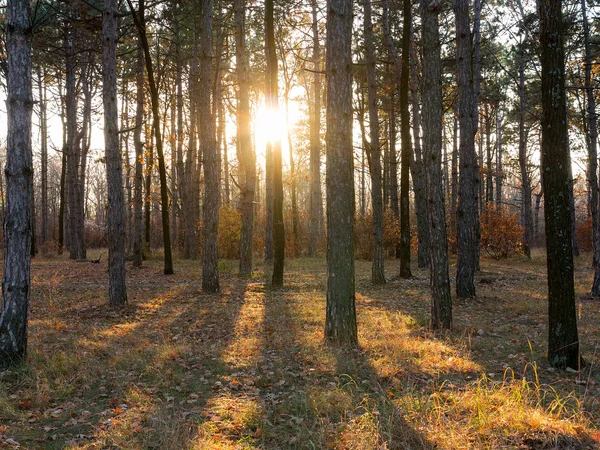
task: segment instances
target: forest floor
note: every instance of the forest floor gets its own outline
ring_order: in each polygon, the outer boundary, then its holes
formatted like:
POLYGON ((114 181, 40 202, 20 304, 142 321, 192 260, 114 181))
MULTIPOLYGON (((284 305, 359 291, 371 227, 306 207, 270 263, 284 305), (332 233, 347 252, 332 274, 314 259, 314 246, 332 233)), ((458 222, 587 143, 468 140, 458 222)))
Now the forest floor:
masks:
POLYGON ((175 276, 164 276, 160 259, 147 260, 141 269, 128 268, 129 306, 112 310, 107 304, 107 264, 38 258, 33 261, 28 364, 0 374, 0 447, 91 449, 422 449, 600 449, 600 302, 586 297, 593 275, 588 256, 577 260, 576 283, 581 347, 588 365, 578 373, 551 369, 545 360, 547 323, 545 256, 537 253, 531 262, 519 257, 506 261, 482 260, 482 271, 477 277, 478 299, 454 301, 454 330, 443 337, 428 331, 429 304, 427 271, 415 269, 412 280, 397 280, 398 262, 387 260, 387 285, 370 286, 370 262, 357 261, 357 308, 360 350, 338 349, 324 343, 326 260, 287 259, 284 289, 273 291, 265 287, 261 265, 251 280, 238 279, 236 261, 220 262, 222 293, 208 296, 200 292, 200 261, 175 261, 175 276))

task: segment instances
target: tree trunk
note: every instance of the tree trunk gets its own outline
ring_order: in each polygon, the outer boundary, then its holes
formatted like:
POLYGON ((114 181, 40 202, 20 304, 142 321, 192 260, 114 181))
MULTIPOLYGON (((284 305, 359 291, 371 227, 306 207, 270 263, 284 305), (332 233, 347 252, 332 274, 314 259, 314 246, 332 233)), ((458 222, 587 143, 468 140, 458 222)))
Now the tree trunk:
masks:
MULTIPOLYGON (((411 159, 411 173, 413 181, 413 185, 415 198, 415 204, 417 223, 417 256, 419 268, 426 268, 429 264, 429 231, 426 206, 427 199, 426 194, 424 161, 420 151, 415 145, 415 154, 411 159)), ((420 114, 418 106, 413 111, 413 118, 420 114)), ((415 108, 414 102, 412 107, 415 108)))
POLYGON ((450 227, 456 234, 457 226, 457 219, 458 185, 458 127, 457 108, 454 106, 453 125, 453 148, 451 164, 451 190, 450 213, 450 227))
POLYGON ((68 210, 70 259, 85 259, 85 249, 80 247, 82 230, 79 229, 82 224, 78 214, 81 212, 79 207, 80 203, 79 194, 81 193, 79 176, 80 158, 80 148, 77 144, 77 98, 75 74, 76 67, 75 54, 76 55, 74 30, 69 28, 65 43, 67 48, 66 65, 66 106, 67 128, 67 161, 66 186, 68 193, 68 210))
POLYGON ((502 201, 503 175, 502 170, 503 172, 502 163, 503 165, 502 144, 502 117, 500 114, 500 106, 496 110, 496 206, 498 209, 498 213, 501 213, 502 201))
MULTIPOLYGON (((287 140, 289 153, 290 173, 290 182, 292 218, 293 247, 292 251, 294 256, 299 256, 299 218, 297 197, 296 176, 296 169, 294 157, 292 136, 289 126, 287 129, 287 140)), ((286 118, 286 123, 289 123, 289 98, 290 86, 288 85, 285 92, 286 118)))
POLYGON ((151 93, 151 98, 153 121, 153 126, 159 166, 163 234, 164 256, 164 274, 168 275, 173 273, 173 269, 170 238, 169 203, 165 163, 163 149, 163 144, 160 126, 161 121, 159 109, 159 98, 158 89, 154 77, 153 66, 146 34, 146 27, 144 13, 144 0, 140 0, 139 5, 139 12, 136 14, 130 0, 127 0, 130 9, 141 40, 142 47, 144 51, 146 70, 151 93))
POLYGON ((327 156, 326 177, 327 199, 327 257, 328 269, 325 338, 339 344, 354 345, 358 344, 355 306, 354 249, 354 174, 352 134, 353 113, 352 108, 352 0, 327 0, 327 32, 326 45, 327 115, 326 142, 327 156))
POLYGON ((313 70, 312 93, 312 101, 310 107, 310 165, 309 169, 310 175, 310 229, 309 256, 314 257, 317 253, 317 248, 323 232, 323 205, 321 187, 320 169, 321 155, 321 99, 321 52, 317 12, 317 0, 311 0, 312 18, 312 33, 313 45, 312 62, 313 70))
POLYGON ((431 308, 432 318, 431 325, 434 330, 452 328, 452 309, 448 263, 448 253, 446 232, 445 202, 442 182, 441 159, 442 135, 442 79, 438 16, 440 8, 440 2, 428 0, 422 0, 421 6, 422 22, 422 37, 423 55, 428 55, 423 60, 423 111, 424 159, 427 197, 426 205, 429 230, 430 279, 432 304, 431 308))
POLYGON ((195 260, 199 258, 198 246, 198 227, 199 213, 198 209, 199 201, 199 175, 198 171, 200 170, 197 142, 197 105, 199 85, 198 78, 198 64, 197 51, 191 59, 189 73, 189 101, 190 105, 189 122, 189 139, 184 170, 184 180, 182 192, 184 207, 185 236, 184 243, 184 258, 195 260))
POLYGON ((532 202, 531 185, 527 165, 528 160, 527 155, 527 142, 525 130, 525 84, 524 51, 521 44, 519 55, 519 100, 520 104, 519 127, 519 162, 521 178, 522 210, 523 239, 522 240, 524 254, 531 259, 532 225, 531 221, 532 217, 532 202))
POLYGON ((475 137, 478 125, 477 96, 476 94, 472 52, 473 46, 473 37, 471 33, 469 15, 469 0, 455 0, 456 33, 457 75, 459 96, 460 154, 460 172, 457 215, 458 229, 457 235, 458 253, 456 285, 457 297, 470 298, 475 296, 474 276, 476 268, 477 251, 476 222, 478 215, 478 200, 479 178, 477 159, 475 148, 475 137))
POLYGON ((146 156, 145 186, 144 207, 144 251, 149 253, 151 249, 151 217, 153 197, 152 192, 152 179, 154 167, 154 140, 152 135, 151 118, 151 114, 150 112, 146 115, 145 138, 147 150, 145 151, 146 156))
MULTIPOLYGON (((283 280, 285 249, 285 233, 283 217, 283 192, 282 169, 282 160, 281 141, 277 137, 272 144, 273 208, 273 252, 274 260, 273 265, 272 286, 277 287, 283 286, 283 280)), ((265 23, 267 58, 267 71, 271 73, 268 78, 269 82, 269 86, 268 94, 270 98, 270 107, 273 112, 279 113, 278 90, 278 65, 275 45, 273 0, 265 0, 265 23)))
POLYGON ((40 130, 41 152, 41 218, 40 245, 43 254, 47 254, 48 249, 47 245, 48 237, 48 141, 47 118, 47 113, 46 74, 46 70, 43 71, 38 67, 40 114, 40 130))
MULTIPOLYGON (((395 221, 399 223, 400 215, 400 211, 398 193, 398 181, 397 174, 398 170, 397 166, 398 164, 396 146, 396 100, 395 91, 393 88, 390 93, 390 104, 388 116, 388 143, 390 166, 389 182, 390 200, 390 208, 395 221)), ((398 245, 396 249, 396 257, 399 258, 400 246, 398 245)))
POLYGON ((142 47, 139 45, 137 51, 136 97, 136 109, 134 139, 134 143, 136 159, 135 164, 134 187, 134 220, 133 259, 133 267, 142 267, 143 251, 143 223, 142 218, 143 202, 143 174, 144 144, 141 139, 143 123, 144 103, 144 59, 142 47))
POLYGON ((420 126, 420 113, 418 89, 419 82, 418 69, 419 64, 417 52, 414 43, 414 30, 411 25, 410 50, 411 86, 411 97, 413 119, 414 152, 411 156, 410 168, 412 177, 415 200, 415 210, 417 221, 417 238, 418 242, 417 255, 418 268, 425 268, 429 266, 429 232, 427 215, 425 177, 423 157, 421 149, 420 126))
POLYGON ((412 276, 410 264, 410 190, 410 182, 409 177, 412 152, 410 130, 409 98, 410 56, 409 58, 412 21, 412 6, 410 0, 404 0, 403 5, 403 14, 404 20, 403 27, 401 72, 399 89, 401 120, 401 143, 402 147, 401 154, 400 199, 400 274, 400 278, 409 278, 412 276))
POLYGON ((256 161, 252 146, 250 128, 250 111, 248 65, 246 50, 245 7, 246 0, 235 0, 234 7, 236 50, 236 67, 238 86, 237 131, 237 137, 239 152, 239 159, 242 170, 244 182, 240 183, 241 189, 241 210, 242 214, 240 240, 240 255, 239 272, 241 276, 250 277, 252 273, 254 214, 254 201, 256 181, 256 161))
POLYGON ((5 170, 7 207, 4 225, 5 239, 4 277, 2 287, 2 304, 0 312, 0 368, 5 368, 19 363, 25 358, 27 349, 27 328, 30 287, 31 207, 30 203, 33 186, 33 171, 31 137, 31 117, 34 102, 32 96, 31 57, 32 29, 30 3, 26 0, 8 0, 7 5, 6 48, 8 60, 7 85, 7 158, 5 170))
POLYGON ((569 180, 570 154, 569 149, 565 81, 565 66, 563 33, 562 0, 550 2, 538 0, 537 5, 540 18, 540 45, 542 76, 542 114, 541 127, 542 133, 541 160, 543 175, 542 179, 545 196, 545 207, 549 308, 548 360, 552 366, 562 368, 568 367, 578 370, 582 364, 580 355, 575 302, 573 268, 573 251, 571 243, 571 221, 569 199, 569 180))
POLYGON ((126 247, 125 236, 125 211, 122 176, 122 163, 119 146, 117 91, 117 41, 118 37, 117 20, 118 0, 104 0, 103 27, 103 93, 106 170, 108 194, 108 213, 109 303, 114 306, 126 304, 127 300, 125 260, 126 247))
POLYGON ((486 204, 493 204, 494 200, 493 177, 492 158, 491 135, 492 115, 495 108, 490 108, 488 102, 485 105, 485 121, 486 143, 486 204))
POLYGON ((202 132, 200 133, 202 154, 204 163, 204 176, 205 194, 203 206, 203 216, 202 289, 208 293, 217 293, 219 289, 218 258, 218 233, 220 198, 219 151, 216 145, 216 138, 213 113, 211 109, 211 89, 207 88, 212 85, 212 64, 213 0, 201 0, 200 35, 200 65, 199 80, 200 86, 198 100, 199 122, 202 132))
POLYGON ((370 145, 367 147, 369 151, 369 166, 371 178, 372 221, 373 243, 373 256, 371 280, 373 284, 386 284, 384 266, 385 258, 383 236, 383 209, 381 161, 381 151, 379 137, 379 128, 375 50, 373 40, 373 26, 371 16, 371 0, 363 0, 364 14, 364 29, 365 51, 367 71, 370 145))
POLYGON ((599 188, 597 171, 598 167, 597 154, 597 120, 595 98, 591 82, 592 61, 589 31, 589 26, 587 19, 586 0, 581 0, 584 36, 585 56, 585 84, 587 103, 587 125, 588 135, 587 139, 588 149, 588 179, 590 195, 590 210, 592 218, 593 244, 593 264, 595 270, 593 284, 591 291, 591 297, 600 297, 600 222, 598 219, 599 188))

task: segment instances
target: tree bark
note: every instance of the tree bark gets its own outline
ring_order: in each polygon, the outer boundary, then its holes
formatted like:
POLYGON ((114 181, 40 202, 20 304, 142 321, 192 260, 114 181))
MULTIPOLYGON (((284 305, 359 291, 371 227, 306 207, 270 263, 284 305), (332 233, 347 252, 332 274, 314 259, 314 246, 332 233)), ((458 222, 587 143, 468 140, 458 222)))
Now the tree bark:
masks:
POLYGON ((595 273, 591 293, 591 297, 600 297, 600 222, 598 216, 599 189, 597 172, 598 168, 597 139, 597 121, 595 97, 592 88, 591 78, 592 66, 592 59, 589 32, 589 25, 587 19, 587 15, 586 0, 581 0, 584 37, 585 55, 585 75, 584 86, 586 90, 587 106, 587 125, 588 135, 587 139, 588 149, 588 179, 590 195, 590 211, 592 218, 593 244, 593 264, 595 273))
POLYGON ((312 18, 312 37, 313 43, 312 64, 313 68, 312 93, 312 101, 310 105, 310 165, 309 169, 310 175, 310 227, 309 256, 314 257, 317 253, 317 248, 323 232, 323 207, 320 172, 321 160, 321 53, 317 12, 317 0, 311 0, 312 18))
POLYGON ((27 328, 30 287, 31 207, 30 203, 33 186, 33 171, 31 137, 31 117, 33 109, 31 47, 33 33, 31 19, 30 3, 26 0, 7 0, 6 47, 8 61, 7 84, 7 158, 5 170, 6 182, 6 195, 4 276, 2 286, 2 304, 0 312, 0 368, 5 368, 19 363, 25 358, 27 349, 27 328))
POLYGON ((522 210, 523 237, 522 240, 524 254, 531 259, 532 227, 532 201, 531 186, 527 164, 528 163, 527 152, 527 142, 525 130, 525 69, 524 52, 522 44, 519 54, 519 100, 520 104, 519 127, 519 162, 521 178, 522 210))
POLYGON ((220 198, 219 151, 216 145, 216 138, 213 113, 211 109, 211 91, 208 87, 212 85, 212 61, 213 57, 212 44, 213 20, 213 0, 201 0, 200 35, 200 65, 199 80, 200 86, 198 99, 199 125, 202 131, 200 135, 203 159, 205 194, 203 206, 203 216, 202 289, 208 293, 217 293, 219 289, 218 258, 218 233, 220 198))
POLYGON ((541 128, 542 132, 541 161, 543 172, 542 182, 545 195, 545 212, 549 301, 549 320, 548 359, 552 366, 562 368, 568 367, 578 370, 582 364, 579 348, 574 288, 573 265, 573 251, 571 243, 571 221, 569 201, 569 178, 570 157, 568 138, 563 31, 562 0, 550 2, 537 0, 540 23, 540 45, 542 76, 542 113, 541 128))
POLYGON ((77 131, 77 98, 75 74, 76 68, 75 30, 68 28, 66 40, 65 38, 66 52, 66 106, 67 128, 67 160, 66 187, 68 194, 68 211, 70 259, 85 259, 85 248, 81 246, 83 232, 82 228, 83 224, 81 219, 80 198, 81 190, 79 172, 81 157, 81 149, 78 144, 77 131))
POLYGON ((502 136, 502 117, 500 114, 500 106, 496 110, 496 200, 496 206, 498 209, 498 213, 501 213, 503 190, 503 173, 502 136))
POLYGON ((363 0, 363 6, 365 51, 367 70, 368 98, 370 143, 367 148, 369 152, 369 166, 371 178, 372 220, 373 244, 373 257, 371 278, 372 284, 386 284, 384 265, 385 258, 383 236, 383 211, 381 153, 379 137, 379 126, 376 69, 374 44, 373 39, 373 26, 371 16, 371 0, 363 0))
POLYGON ((256 161, 252 146, 250 130, 250 111, 248 65, 246 50, 245 7, 246 0, 235 0, 234 7, 236 50, 236 68, 238 84, 237 132, 237 137, 241 167, 244 181, 240 183, 241 189, 241 210, 242 214, 240 240, 240 255, 239 272, 241 276, 250 277, 252 273, 254 214, 254 201, 256 181, 256 161))
POLYGON ((118 31, 117 26, 118 0, 104 0, 103 25, 103 94, 104 116, 104 129, 106 168, 108 195, 108 221, 109 293, 109 302, 113 306, 126 304, 127 300, 125 259, 126 248, 125 235, 125 209, 122 176, 122 163, 119 146, 117 91, 117 47, 118 31))
POLYGON ((412 276, 410 264, 411 255, 410 254, 410 182, 409 177, 412 152, 410 129, 409 98, 410 56, 409 58, 412 21, 412 6, 410 0, 404 0, 403 5, 403 14, 404 20, 403 27, 401 72, 399 89, 401 120, 401 143, 402 147, 401 154, 400 199, 400 274, 400 278, 409 278, 412 276))
POLYGON ((428 56, 423 61, 423 111, 424 159, 427 197, 426 205, 429 230, 429 252, 431 295, 432 300, 431 311, 432 316, 431 325, 434 330, 452 328, 452 309, 448 263, 448 253, 446 231, 445 202, 442 181, 441 157, 442 137, 442 78, 439 31, 439 16, 440 2, 435 0, 421 0, 423 54, 428 56))
POLYGON ((143 123, 144 105, 144 59, 142 47, 139 45, 137 51, 136 99, 136 109, 134 139, 134 143, 136 159, 135 164, 134 187, 134 228, 133 251, 133 267, 141 267, 143 258, 143 222, 142 218, 143 202, 143 174, 144 144, 141 139, 143 123))
POLYGON ((158 89, 154 77, 153 65, 147 39, 144 12, 144 0, 140 0, 138 13, 135 12, 130 0, 127 0, 133 18, 141 40, 142 47, 144 51, 146 70, 151 93, 151 98, 153 122, 153 126, 159 166, 163 236, 164 254, 164 275, 173 274, 173 268, 170 237, 169 204, 168 191, 165 162, 163 150, 163 143, 160 126, 161 122, 159 107, 159 98, 158 89))
POLYGON ((41 152, 41 218, 40 241, 40 245, 43 254, 47 254, 48 228, 48 141, 47 118, 47 106, 46 71, 38 67, 38 75, 39 85, 38 85, 40 112, 40 130, 41 152))
POLYGON ((470 27, 468 0, 455 0, 456 33, 457 75, 459 96, 460 154, 460 172, 457 217, 458 227, 457 236, 458 254, 456 284, 457 297, 468 298, 476 297, 474 279, 477 255, 476 220, 478 213, 478 203, 479 173, 475 148, 475 137, 478 125, 477 98, 476 94, 472 52, 473 46, 473 38, 470 27))
POLYGON ((354 249, 354 168, 352 134, 353 111, 352 104, 352 0, 327 0, 326 72, 327 88, 327 129, 326 134, 327 164, 326 177, 327 199, 327 257, 328 269, 325 338, 339 344, 354 345, 358 344, 355 306, 354 249))
MULTIPOLYGON (((273 254, 274 258, 273 265, 272 286, 279 287, 283 286, 283 280, 285 249, 285 233, 283 217, 283 192, 282 169, 282 160, 281 141, 277 137, 272 143, 273 209, 273 254)), ((274 28, 274 11, 273 0, 265 0, 265 22, 267 57, 267 70, 269 74, 268 94, 270 98, 270 107, 273 112, 279 113, 278 84, 278 66, 275 43, 274 28)))

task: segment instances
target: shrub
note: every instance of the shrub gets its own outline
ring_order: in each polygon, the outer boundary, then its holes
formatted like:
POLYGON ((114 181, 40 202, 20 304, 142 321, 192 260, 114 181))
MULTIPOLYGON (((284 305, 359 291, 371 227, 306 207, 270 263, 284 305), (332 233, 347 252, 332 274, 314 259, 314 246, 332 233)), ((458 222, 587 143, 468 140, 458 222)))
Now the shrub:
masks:
POLYGON ((237 208, 230 205, 224 205, 220 211, 218 237, 218 241, 219 257, 227 259, 234 259, 239 258, 240 230, 241 224, 241 215, 237 208))
MULTIPOLYGON (((369 212, 363 216, 359 215, 355 217, 355 256, 359 259, 372 259, 373 243, 372 218, 372 212, 369 212)), ((399 223, 390 210, 384 211, 384 221, 383 225, 384 231, 384 250, 394 249, 400 243, 400 232, 399 223)))
POLYGON ((592 231, 592 219, 590 215, 584 223, 583 223, 576 228, 576 232, 577 240, 580 251, 586 252, 590 252, 593 250, 592 231))
POLYGON ((512 212, 507 208, 498 208, 491 204, 487 205, 481 216, 481 249, 485 251, 494 259, 503 259, 518 254, 522 253, 522 245, 523 229, 520 225, 516 214, 512 212))

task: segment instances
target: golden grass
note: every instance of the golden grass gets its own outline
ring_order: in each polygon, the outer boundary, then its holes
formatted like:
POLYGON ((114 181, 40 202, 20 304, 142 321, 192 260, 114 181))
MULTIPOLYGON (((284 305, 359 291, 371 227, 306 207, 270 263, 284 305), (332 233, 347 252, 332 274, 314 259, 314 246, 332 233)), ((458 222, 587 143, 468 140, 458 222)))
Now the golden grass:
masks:
MULTIPOLYGON (((390 282, 384 287, 369 286, 370 264, 357 262, 357 303, 360 349, 339 349, 323 342, 325 263, 321 260, 288 260, 285 289, 273 292, 263 286, 261 267, 252 280, 241 280, 228 271, 222 278, 222 294, 209 296, 200 292, 198 263, 177 261, 175 277, 163 277, 160 260, 149 260, 144 269, 128 271, 130 306, 111 310, 106 304, 106 274, 87 264, 57 259, 34 261, 29 364, 0 375, 0 444, 16 441, 24 448, 124 449, 421 449, 600 448, 600 399, 597 345, 600 317, 597 301, 579 300, 581 339, 588 367, 579 374, 552 370, 545 361, 545 284, 543 258, 535 254, 532 264, 518 257, 508 262, 484 261, 476 300, 454 302, 455 330, 444 336, 427 331, 429 309, 427 273, 419 270, 412 280, 392 280, 396 262, 387 261, 390 282)), ((577 284, 582 299, 592 274, 587 259, 578 261, 577 284)))

